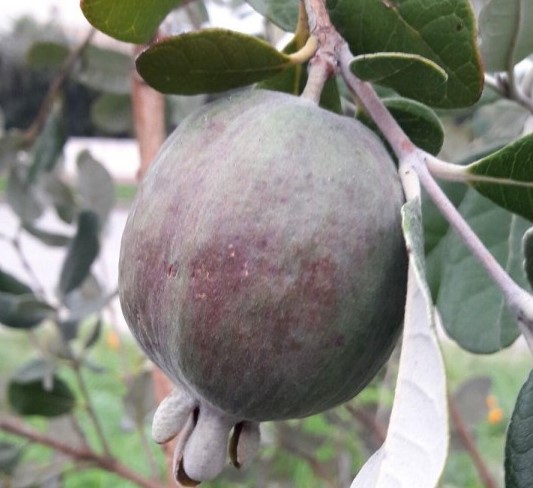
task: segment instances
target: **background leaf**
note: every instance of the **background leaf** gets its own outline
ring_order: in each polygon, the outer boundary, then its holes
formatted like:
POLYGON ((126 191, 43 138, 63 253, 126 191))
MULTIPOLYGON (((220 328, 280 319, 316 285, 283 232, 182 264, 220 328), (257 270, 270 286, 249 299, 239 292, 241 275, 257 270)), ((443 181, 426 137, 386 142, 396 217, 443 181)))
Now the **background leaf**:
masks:
POLYGON ((114 50, 97 47, 93 45, 89 45, 82 53, 78 69, 73 72, 74 78, 81 83, 86 86, 93 89, 105 92, 125 95, 130 93, 131 85, 131 76, 134 68, 133 59, 128 55, 114 50))
POLYGON ((19 445, 10 442, 4 441, 0 441, 0 474, 11 475, 19 463, 23 453, 23 447, 19 445))
POLYGON ((524 270, 525 272, 531 287, 533 287, 533 226, 525 233, 523 239, 522 243, 522 247, 524 259, 524 270))
POLYGON ((77 160, 78 176, 78 188, 81 201, 80 206, 85 210, 89 210, 98 216, 100 230, 104 227, 111 210, 115 203, 115 192, 113 179, 108 170, 87 151, 82 151, 78 156, 77 160))
MULTIPOLYGON (((485 354, 495 352, 512 344, 520 334, 515 321, 508 312, 500 292, 491 281, 484 270, 450 228, 444 237, 433 250, 427 261, 433 261, 430 268, 436 276, 430 280, 439 282, 436 299, 444 327, 451 338, 468 351, 485 354)), ((527 286, 522 266, 521 247, 521 240, 524 233, 529 226, 528 222, 496 206, 472 190, 468 190, 458 208, 469 224, 498 261, 521 286, 527 286)))
POLYGON ((126 133, 129 134, 133 132, 133 117, 131 99, 131 95, 120 95, 105 93, 96 99, 92 105, 90 114, 91 120, 97 128, 109 134, 118 135, 126 133))
POLYGON ((479 181, 472 181, 471 186, 498 205, 533 222, 533 133, 514 142, 494 153, 468 166, 467 170, 469 174, 496 178, 502 181, 494 183, 479 181), (526 183, 530 186, 519 186, 520 183, 526 183))
POLYGON ((65 382, 56 376, 54 376, 52 385, 50 389, 45 388, 42 380, 38 379, 29 381, 12 380, 9 384, 8 389, 8 397, 11 407, 19 414, 24 416, 29 415, 34 415, 48 417, 53 417, 68 413, 75 407, 75 396, 65 382))
POLYGON ((5 271, 0 268, 0 292, 18 295, 32 293, 32 289, 27 285, 11 274, 5 271))
POLYGON ((26 56, 26 61, 31 68, 37 70, 55 70, 59 69, 68 56, 70 51, 67 45, 59 42, 47 41, 33 43, 26 56))
POLYGON ((181 4, 183 0, 81 0, 81 8, 88 21, 99 30, 119 40, 139 44, 148 42, 156 31, 159 25, 170 11, 181 4))
POLYGON ((533 371, 527 379, 519 393, 508 430, 507 435, 505 451, 505 488, 530 488, 533 484, 533 471, 531 468, 533 465, 533 371))
POLYGON ((62 295, 67 294, 82 284, 89 274, 92 264, 98 255, 99 249, 99 239, 98 235, 99 225, 99 220, 97 215, 93 211, 84 210, 79 214, 77 232, 70 244, 67 253, 61 272, 59 283, 59 290, 62 295))
MULTIPOLYGON (((399 97, 390 97, 382 100, 385 105, 394 118, 402 128, 411 141, 418 147, 434 155, 438 154, 442 147, 444 139, 444 130, 441 122, 437 115, 427 106, 415 101, 399 97)), ((364 112, 357 113, 357 118, 366 125, 381 136, 384 142, 388 144, 371 118, 364 112)))
POLYGON ((481 51, 486 71, 506 71, 524 58, 533 53, 533 37, 530 32, 533 24, 533 6, 530 0, 490 0, 481 11, 479 17, 481 40, 481 51))
POLYGON ((29 329, 38 325, 46 319, 52 316, 55 310, 52 306, 41 300, 32 294, 24 294, 16 295, 0 292, 0 323, 11 328, 20 329, 29 329))
POLYGON ((424 250, 420 204, 419 200, 412 200, 402 207, 403 227, 407 246, 410 251, 408 285, 405 320, 399 369, 394 401, 386 440, 380 449, 369 459, 353 482, 350 488, 387 488, 393 486, 400 488, 425 488, 437 485, 445 465, 448 447, 446 385, 444 366, 434 328, 434 313, 429 289, 425 281, 424 250))
POLYGON ((448 78, 447 74, 439 65, 428 59, 418 55, 399 53, 379 53, 356 56, 350 65, 351 71, 362 80, 371 82, 394 89, 400 95, 430 104, 437 99, 441 99, 446 94, 446 82, 448 78), (420 80, 424 80, 424 88, 420 90, 420 80))
MULTIPOLYGON (((354 55, 384 52, 400 52, 420 55, 433 61, 446 71, 448 78, 444 95, 431 98, 430 93, 425 94, 427 103, 433 106, 445 108, 463 107, 471 105, 480 97, 483 84, 483 72, 481 68, 477 47, 475 20, 468 0, 420 0, 415 2, 408 0, 383 1, 369 0, 327 0, 327 5, 333 22, 343 37, 347 40, 354 55)), ((422 79, 417 87, 420 92, 426 88, 422 79)))
POLYGON ((207 29, 184 34, 157 42, 140 54, 136 62, 138 72, 150 86, 162 92, 188 95, 219 92, 249 85, 274 75, 291 66, 289 58, 275 49, 269 44, 255 37, 222 29, 207 29))
POLYGON ((298 14, 298 0, 247 0, 247 3, 251 5, 254 9, 279 27, 287 32, 294 32, 297 24, 298 14))

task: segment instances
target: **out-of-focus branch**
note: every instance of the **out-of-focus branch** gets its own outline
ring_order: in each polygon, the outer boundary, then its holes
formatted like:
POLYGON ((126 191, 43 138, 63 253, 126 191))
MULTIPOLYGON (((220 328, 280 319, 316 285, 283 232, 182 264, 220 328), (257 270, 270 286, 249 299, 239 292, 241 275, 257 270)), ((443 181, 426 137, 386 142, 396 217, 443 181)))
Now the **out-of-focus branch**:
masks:
POLYGON ((17 419, 6 416, 0 418, 0 430, 22 437, 36 443, 46 446, 64 454, 76 460, 90 463, 97 466, 102 469, 116 474, 123 478, 131 481, 144 488, 160 488, 159 484, 145 478, 130 469, 112 457, 102 456, 86 448, 76 448, 53 437, 48 436, 26 426, 17 419))

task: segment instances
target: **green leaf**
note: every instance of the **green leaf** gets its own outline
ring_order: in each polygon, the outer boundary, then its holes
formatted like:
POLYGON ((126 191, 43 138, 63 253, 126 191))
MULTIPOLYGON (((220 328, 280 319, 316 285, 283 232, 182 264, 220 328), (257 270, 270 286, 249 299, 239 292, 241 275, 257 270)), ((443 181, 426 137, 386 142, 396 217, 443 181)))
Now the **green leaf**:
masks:
POLYGON ((83 349, 87 350, 93 347, 98 341, 101 335, 102 327, 102 320, 98 319, 92 327, 91 333, 88 336, 84 341, 83 349))
POLYGON ((30 48, 26 56, 26 61, 31 68, 37 70, 55 70, 59 69, 68 56, 70 51, 67 45, 59 42, 47 41, 35 42, 30 48))
POLYGON ((93 211, 84 210, 79 214, 77 232, 70 244, 67 253, 61 272, 59 284, 59 291, 63 296, 80 286, 89 274, 91 267, 99 252, 99 239, 98 235, 99 225, 99 220, 97 215, 93 211))
MULTIPOLYGON (((287 93, 299 96, 303 91, 307 82, 307 63, 303 64, 297 64, 268 79, 264 80, 257 85, 258 88, 287 93)), ((336 113, 342 113, 342 109, 340 95, 336 79, 332 78, 327 81, 321 94, 320 103, 321 107, 336 113)), ((286 54, 291 54, 297 51, 301 46, 297 45, 296 35, 282 51, 286 54)))
POLYGON ((35 185, 28 186, 26 182, 27 178, 27 173, 20 165, 11 168, 8 177, 6 192, 7 201, 13 211, 20 219, 24 223, 29 223, 33 222, 41 216, 44 210, 44 207, 41 196, 39 193, 40 189, 35 185))
MULTIPOLYGON (((418 55, 431 60, 445 70, 448 76, 445 93, 431 99, 431 105, 444 108, 454 108, 470 106, 480 97, 483 84, 483 74, 477 49, 476 29, 474 16, 468 0, 394 0, 390 1, 364 0, 327 0, 327 6, 330 12, 331 19, 343 37, 347 40, 354 55, 388 52, 400 52, 418 55)), ((427 91, 425 80, 421 78, 416 87, 420 92, 427 91)), ((426 93, 425 98, 431 98, 431 93, 426 93)))
POLYGON ((118 134, 131 133, 133 129, 132 122, 133 118, 131 100, 131 95, 118 95, 106 93, 97 98, 95 102, 91 105, 90 118, 97 128, 109 134, 113 135, 118 134))
POLYGON ((435 331, 434 312, 430 292, 425 279, 424 249, 420 202, 417 198, 408 202, 402 208, 402 226, 409 254, 409 268, 405 316, 400 361, 394 401, 385 442, 364 465, 353 482, 350 488, 385 487, 393 486, 404 488, 437 486, 445 465, 448 449, 447 389, 444 365, 435 331), (424 469, 419 469, 422 464, 424 469))
POLYGON ((198 32, 191 32, 157 42, 140 54, 136 61, 138 71, 148 84, 160 92, 189 95, 220 92, 249 85, 274 75, 291 66, 290 59, 267 43, 255 37, 223 29, 206 29, 198 32))
POLYGON ((15 165, 19 158, 19 154, 25 143, 25 139, 23 133, 15 128, 0 137, 0 172, 15 165))
POLYGON ((75 397, 71 390, 65 382, 54 375, 52 384, 50 388, 45 388, 42 379, 37 379, 26 381, 22 381, 14 379, 10 381, 8 388, 8 399, 11 406, 19 415, 28 416, 33 415, 47 417, 53 417, 69 413, 75 407, 75 397))
POLYGON ((18 295, 32 293, 32 291, 30 287, 9 273, 8 273, 0 268, 0 292, 18 295))
POLYGON ((533 287, 533 226, 525 233, 522 242, 522 248, 524 259, 524 270, 531 287, 533 287))
POLYGON ((442 99, 446 92, 446 84, 448 77, 446 73, 439 65, 428 59, 418 55, 392 52, 362 55, 355 57, 350 66, 351 71, 362 80, 379 84, 393 89, 400 95, 417 100, 421 102, 431 104, 436 100, 442 99), (424 80, 424 88, 420 88, 420 80, 424 80))
POLYGON ((0 473, 6 475, 12 475, 19 463, 23 453, 24 447, 10 442, 4 441, 0 441, 0 473))
POLYGON ((37 298, 34 294, 30 293, 15 295, 10 293, 0 292, 0 323, 8 327, 18 329, 29 329, 37 326, 46 319, 52 317, 55 311, 54 308, 45 302, 37 298))
POLYGON ((45 178, 43 182, 43 188, 54 207, 59 218, 69 224, 73 222, 79 210, 77 201, 72 188, 59 178, 58 174, 52 173, 45 178))
POLYGON ((99 30, 117 39, 122 41, 140 44, 148 42, 154 35, 159 25, 170 11, 181 4, 183 0, 81 0, 81 6, 82 12, 90 23, 99 30))
POLYGON ((294 32, 297 24, 298 16, 298 0, 246 0, 255 10, 276 25, 287 32, 294 32))
MULTIPOLYGON (((434 155, 438 154, 442 147, 444 139, 444 130, 439 118, 429 107, 418 102, 398 97, 391 97, 382 100, 387 108, 394 118, 402 128, 411 141, 417 146, 434 155)), ((357 118, 371 129, 379 134, 386 143, 386 140, 381 134, 376 125, 366 113, 361 112, 357 114, 357 118)))
POLYGON ((61 107, 57 104, 51 112, 43 129, 36 141, 32 149, 31 154, 33 160, 29 169, 26 180, 26 185, 33 185, 44 172, 51 172, 54 168, 63 152, 67 137, 63 123, 63 117, 61 107))
MULTIPOLYGON (((441 314, 443 324, 449 336, 465 349, 472 352, 486 354, 495 352, 512 344, 519 335, 517 324, 507 309, 500 291, 492 282, 481 266, 451 229, 433 251, 438 261, 436 272, 440 278, 438 289, 437 306, 441 314)), ((521 252, 521 238, 530 224, 526 221, 494 205, 488 200, 469 190, 458 207, 460 211, 474 231, 481 239, 497 260, 519 285, 527 287, 527 281, 523 272, 521 252)))
POLYGON ((106 168, 99 162, 87 151, 82 151, 78 156, 77 160, 78 178, 78 188, 81 201, 80 206, 86 210, 90 210, 95 213, 98 217, 100 229, 104 227, 110 212, 114 205, 115 201, 115 191, 112 177, 106 168))
POLYGON ((505 488, 530 488, 533 484, 533 372, 531 372, 519 393, 511 419, 507 434, 505 450, 505 488))
POLYGON ((467 173, 478 176, 493 179, 495 181, 470 181, 471 186, 484 196, 488 198, 498 205, 533 222, 533 134, 529 134, 494 153, 468 166, 467 173))
POLYGON ((71 237, 66 235, 46 231, 39 228, 31 224, 24 224, 23 226, 24 230, 37 239, 43 243, 49 246, 54 247, 63 247, 67 245, 70 241, 71 237))
POLYGON ((73 74, 74 78, 84 85, 99 91, 120 94, 130 94, 131 78, 133 71, 133 60, 129 55, 110 49, 106 49, 90 45, 82 52, 81 60, 77 70, 73 74))
POLYGON ((482 9, 479 16, 479 20, 481 39, 481 51, 486 71, 505 71, 533 53, 533 36, 531 36, 531 25, 533 25, 533 11, 530 0, 490 0, 482 9))

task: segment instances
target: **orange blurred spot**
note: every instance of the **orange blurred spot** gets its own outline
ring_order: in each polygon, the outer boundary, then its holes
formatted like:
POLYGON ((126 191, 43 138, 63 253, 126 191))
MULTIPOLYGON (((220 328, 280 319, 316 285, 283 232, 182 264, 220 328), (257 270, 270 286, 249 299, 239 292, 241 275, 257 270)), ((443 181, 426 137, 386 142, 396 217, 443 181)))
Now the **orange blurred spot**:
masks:
POLYGON ((113 350, 118 350, 120 346, 120 338, 118 334, 114 331, 110 331, 107 335, 106 340, 106 342, 109 348, 113 350))
POLYGON ((504 415, 503 414, 503 409, 499 407, 495 407, 495 408, 490 409, 487 416, 487 420, 489 424, 493 425, 501 423, 503 420, 504 415))
POLYGON ((498 403, 496 397, 493 395, 488 395, 486 398, 486 404, 489 409, 493 409, 498 407, 498 403))

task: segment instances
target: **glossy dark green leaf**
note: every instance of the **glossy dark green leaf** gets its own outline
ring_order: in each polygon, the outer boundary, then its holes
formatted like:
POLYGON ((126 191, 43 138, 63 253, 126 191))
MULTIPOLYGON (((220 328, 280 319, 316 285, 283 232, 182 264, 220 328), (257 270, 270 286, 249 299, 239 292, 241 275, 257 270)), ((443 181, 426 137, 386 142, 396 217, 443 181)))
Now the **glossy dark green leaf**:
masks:
POLYGON ((10 293, 0 292, 0 323, 10 328, 23 329, 29 329, 37 326, 46 319, 52 317, 55 312, 54 308, 45 302, 37 298, 34 294, 30 293, 15 295, 10 293))
POLYGON ((282 29, 288 32, 293 32, 296 28, 298 16, 298 0, 246 0, 256 11, 267 18, 273 23, 282 29))
POLYGON ((55 70, 59 69, 68 56, 70 51, 68 46, 62 43, 49 41, 43 41, 41 42, 37 42, 32 45, 27 53, 26 60, 29 66, 36 70, 55 70))
POLYGON ((95 213, 98 217, 100 228, 104 226, 111 210, 115 202, 115 190, 113 180, 108 170, 87 151, 84 151, 79 154, 77 159, 78 179, 78 190, 80 198, 80 206, 86 210, 90 210, 95 213))
POLYGON ((102 48, 91 45, 82 53, 80 62, 78 68, 73 74, 75 79, 86 86, 104 92, 119 94, 126 94, 130 93, 131 85, 131 77, 133 70, 133 59, 127 54, 111 49, 102 48))
POLYGON ((12 294, 16 295, 27 294, 32 293, 32 289, 27 285, 11 274, 5 271, 0 268, 0 292, 12 294))
POLYGON ((81 0, 81 8, 88 21, 99 30, 118 40, 140 44, 148 42, 154 35, 159 25, 170 11, 181 4, 183 0, 81 0))
POLYGON ((505 488, 528 488, 533 486, 533 372, 528 377, 521 389, 513 412, 507 434, 505 450, 505 488))
POLYGON ((78 225, 76 234, 69 245, 67 253, 61 272, 59 284, 59 291, 63 296, 80 286, 89 274, 91 267, 99 252, 99 220, 97 215, 93 211, 83 210, 78 217, 78 225))
MULTIPOLYGON (((303 92, 308 79, 307 72, 307 63, 303 64, 297 64, 270 78, 258 83, 258 88, 288 93, 298 96, 303 92)), ((327 81, 321 94, 320 105, 321 107, 336 113, 341 113, 342 109, 340 96, 336 79, 333 78, 327 81)), ((296 37, 282 50, 286 54, 292 54, 303 46, 297 46, 296 37)))
POLYGON ((524 270, 525 272, 531 287, 533 288, 533 226, 525 233, 522 242, 522 248, 524 260, 524 270))
POLYGON ((533 222, 533 135, 531 134, 520 139, 492 154, 468 166, 467 171, 473 175, 495 179, 497 181, 472 181, 471 185, 480 193, 498 205, 533 222))
POLYGON ((31 153, 33 159, 27 175, 26 184, 31 185, 35 183, 42 173, 52 171, 56 165, 62 153, 67 138, 64 126, 62 111, 60 106, 56 105, 48 117, 47 121, 34 146, 31 153))
POLYGON ((14 470, 18 465, 21 459, 23 453, 24 447, 10 442, 4 441, 0 441, 0 474, 9 475, 13 474, 14 470))
POLYGON ((392 52, 356 56, 350 66, 351 71, 362 80, 379 84, 393 89, 400 95, 417 100, 421 102, 431 104, 436 100, 442 99, 446 91, 447 74, 439 65, 428 59, 418 55, 392 52), (420 89, 420 80, 424 80, 424 88, 420 89))
POLYGON ((20 415, 27 416, 34 416, 53 417, 69 413, 74 407, 76 402, 74 394, 66 383, 58 377, 54 375, 52 384, 50 388, 45 388, 41 379, 36 379, 29 381, 22 381, 14 380, 10 381, 8 388, 8 398, 11 408, 20 415))
POLYGON ((92 105, 90 113, 91 120, 96 127, 105 132, 112 135, 128 133, 131 133, 133 129, 133 118, 131 100, 131 95, 108 94, 100 95, 92 105))
POLYGON ((137 69, 148 84, 160 92, 189 95, 220 92, 249 85, 272 76, 291 66, 289 58, 267 43, 255 37, 223 29, 207 29, 200 31, 192 32, 165 39, 152 45, 139 55, 136 61, 137 69))
POLYGON ((49 246, 54 247, 63 247, 67 245, 70 241, 71 237, 66 235, 53 232, 49 232, 44 230, 31 224, 24 224, 23 226, 24 230, 37 239, 41 242, 49 246))
MULTIPOLYGON (((483 76, 477 46, 475 19, 468 0, 400 0, 388 1, 366 0, 327 0, 327 5, 333 22, 343 37, 347 40, 354 55, 368 54, 384 52, 400 52, 419 55, 432 61, 445 70, 448 76, 445 93, 427 101, 433 91, 431 86, 425 102, 437 107, 450 108, 470 106, 480 98, 483 84, 483 76)), ((421 92, 426 90, 425 79, 420 79, 416 88, 421 92)))
MULTIPOLYGON (((448 230, 447 234, 432 251, 436 273, 439 277, 437 305, 442 317, 444 327, 449 336, 465 349, 477 353, 486 354, 495 352, 512 344, 520 334, 514 317, 508 312, 500 291, 493 283, 485 271, 452 230, 448 230)), ((527 281, 522 267, 521 238, 530 225, 527 221, 500 208, 470 189, 465 195, 459 206, 460 211, 474 231, 481 238, 488 249, 514 280, 522 286, 527 287, 527 281)))
MULTIPOLYGON (((434 155, 438 154, 442 147, 444 139, 444 130, 439 118, 429 107, 418 102, 398 97, 382 99, 385 105, 406 134, 415 145, 434 155)), ((366 113, 360 112, 357 117, 374 131, 379 133, 378 128, 366 113)))
POLYGON ((531 33, 531 25, 533 25, 533 11, 530 0, 490 0, 482 9, 479 16, 479 20, 481 39, 481 51, 486 71, 506 71, 517 63, 533 53, 533 37, 531 33))

